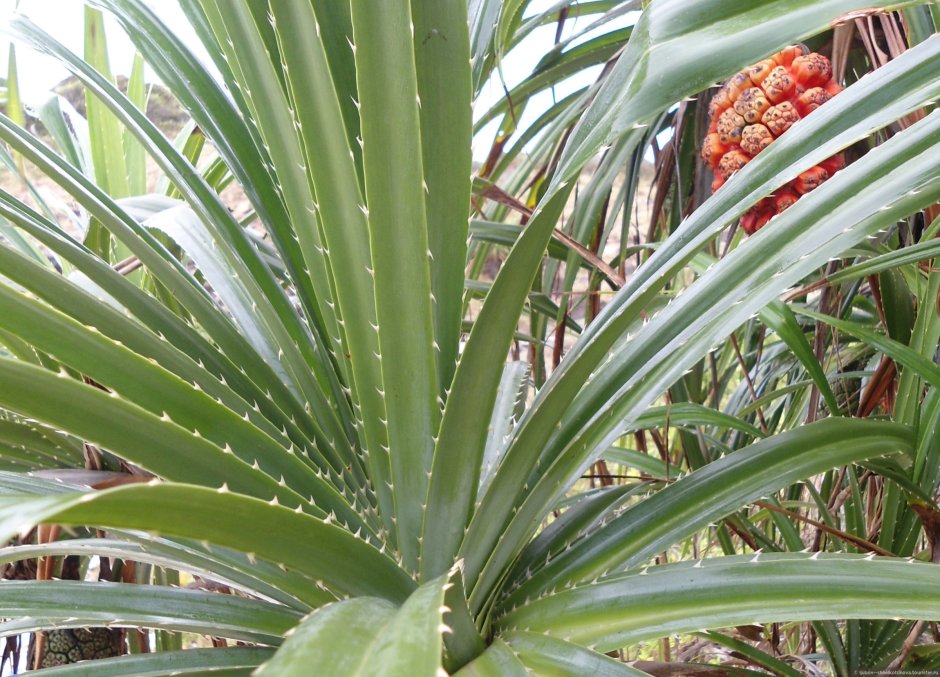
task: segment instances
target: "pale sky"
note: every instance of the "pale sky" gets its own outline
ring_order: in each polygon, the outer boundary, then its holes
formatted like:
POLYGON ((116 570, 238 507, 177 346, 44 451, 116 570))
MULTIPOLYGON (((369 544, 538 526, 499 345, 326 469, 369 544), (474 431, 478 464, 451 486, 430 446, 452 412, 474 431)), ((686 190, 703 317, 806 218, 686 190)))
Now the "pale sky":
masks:
MULTIPOLYGON (((81 54, 83 49, 83 0, 0 0, 0 23, 5 25, 9 16, 16 8, 75 52, 81 54)), ((21 92, 26 105, 41 105, 50 95, 48 91, 67 76, 67 72, 53 60, 35 53, 25 46, 17 46, 17 59, 21 92)), ((546 26, 535 31, 527 41, 508 54, 503 63, 503 73, 510 88, 525 78, 535 67, 539 59, 553 44, 555 26, 546 26)), ((128 74, 132 63, 135 49, 117 23, 105 14, 111 71, 116 74, 128 74)), ((202 59, 209 61, 174 0, 147 0, 149 4, 158 14, 202 59)), ((594 67, 555 88, 554 96, 559 99, 596 78, 601 67, 594 67)), ((544 92, 534 98, 525 111, 520 122, 523 127, 538 117, 552 102, 552 92, 544 92)), ((480 115, 503 96, 502 84, 491 81, 483 90, 477 101, 476 112, 480 115)), ((474 142, 474 157, 484 159, 498 123, 494 122, 481 131, 474 142)), ((0 35, 0 76, 5 77, 7 72, 8 41, 0 35)), ((568 20, 565 36, 582 28, 594 18, 568 20)), ((544 10, 555 4, 555 0, 534 0, 529 14, 544 10)))
MULTIPOLYGON (((0 21, 5 26, 10 15, 17 11, 27 16, 47 32, 78 54, 83 53, 84 3, 80 0, 0 0, 0 21)), ((50 89, 67 77, 67 71, 54 60, 36 53, 26 46, 17 45, 17 59, 21 93, 26 104, 41 104, 48 98, 50 89)), ((132 44, 115 20, 105 13, 105 28, 108 41, 110 64, 113 73, 127 75, 131 68, 135 51, 132 44)), ((181 36, 191 48, 199 47, 199 43, 176 2, 172 0, 151 0, 147 2, 169 26, 181 36)), ((0 35, 0 76, 6 77, 8 58, 8 39, 0 35)), ((198 56, 205 58, 204 52, 198 56)))

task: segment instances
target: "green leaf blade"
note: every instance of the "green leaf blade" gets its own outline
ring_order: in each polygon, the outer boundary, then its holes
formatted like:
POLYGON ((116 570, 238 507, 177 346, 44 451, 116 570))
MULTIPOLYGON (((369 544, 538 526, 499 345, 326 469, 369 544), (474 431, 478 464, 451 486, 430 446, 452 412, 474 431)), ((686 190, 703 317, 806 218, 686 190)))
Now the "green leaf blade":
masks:
MULTIPOLYGON (((321 585, 339 595, 370 595, 398 602, 404 600, 415 587, 414 581, 385 554, 341 526, 282 506, 226 491, 218 491, 196 486, 155 482, 91 493, 36 497, 5 497, 0 503, 0 537, 4 540, 38 522, 148 530, 154 534, 202 540, 267 560, 304 574, 311 579, 311 589, 321 585), (190 519, 195 512, 201 516, 198 521, 190 519), (277 532, 271 530, 270 524, 278 524, 277 532)), ((312 599, 322 601, 322 595, 312 590, 312 599)))
POLYGON ((932 565, 891 558, 868 560, 862 556, 799 554, 762 554, 652 567, 645 572, 627 574, 540 598, 504 616, 497 624, 502 628, 526 627, 530 632, 551 634, 604 651, 670 634, 754 623, 855 618, 940 618, 940 595, 932 593, 940 588, 940 569, 932 565))
POLYGON ((358 80, 366 195, 377 310, 377 331, 382 359, 383 386, 389 434, 388 443, 400 549, 407 567, 418 569, 423 510, 413 496, 425 496, 440 416, 428 241, 425 207, 419 104, 410 7, 408 0, 394 0, 377 5, 369 0, 353 0, 352 13, 358 80))
POLYGON ((70 581, 5 581, 0 588, 0 600, 6 616, 19 619, 0 624, 0 636, 10 636, 34 629, 56 627, 83 627, 99 625, 133 627, 155 627, 229 637, 246 641, 272 645, 279 644, 282 636, 299 620, 300 613, 282 606, 234 596, 193 590, 114 583, 70 581))
POLYGON ((284 645, 257 673, 261 677, 305 677, 313 664, 325 674, 346 677, 373 675, 387 677, 408 674, 417 677, 437 677, 441 668, 441 621, 446 577, 442 577, 415 590, 399 608, 385 600, 363 597, 341 601, 315 611, 294 628, 284 645))
POLYGON ((747 503, 800 480, 838 466, 889 453, 912 452, 914 442, 911 430, 898 424, 860 419, 825 419, 818 422, 763 440, 711 463, 693 472, 619 514, 604 526, 552 559, 539 571, 527 579, 506 601, 506 607, 551 589, 588 579, 617 568, 638 566, 650 557, 747 503))
POLYGON ((464 269, 466 264, 468 220, 470 208, 471 136, 472 123, 470 45, 466 0, 412 0, 417 83, 420 100, 421 143, 426 191, 426 205, 435 333, 437 345, 438 382, 442 393, 449 389, 456 366, 461 327, 464 269))

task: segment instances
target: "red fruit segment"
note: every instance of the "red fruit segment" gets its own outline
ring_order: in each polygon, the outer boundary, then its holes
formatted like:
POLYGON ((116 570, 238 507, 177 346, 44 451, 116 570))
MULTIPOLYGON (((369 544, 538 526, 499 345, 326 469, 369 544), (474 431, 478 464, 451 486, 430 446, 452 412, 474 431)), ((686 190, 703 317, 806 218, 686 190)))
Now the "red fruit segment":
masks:
POLYGON ((795 80, 787 69, 782 66, 776 66, 767 76, 763 81, 762 86, 769 100, 773 103, 777 103, 782 101, 790 95, 794 88, 795 84, 795 80))
POLYGON ((732 106, 732 101, 729 95, 727 87, 722 86, 710 102, 708 111, 710 120, 713 127, 722 113, 732 106))
POLYGON ((817 109, 832 98, 823 87, 814 87, 807 90, 799 96, 796 102, 797 109, 802 116, 805 116, 817 109))
POLYGON ((728 147, 720 142, 718 133, 710 133, 706 138, 702 148, 702 159, 713 169, 717 168, 719 162, 722 156, 728 151, 728 147))
POLYGON ((752 235, 765 225, 775 214, 772 208, 768 208, 763 201, 743 214, 740 222, 742 227, 748 235, 752 235))
POLYGON ((785 187, 778 190, 773 197, 773 205, 776 213, 780 213, 794 204, 799 198, 799 194, 789 187, 785 187))
POLYGON ((719 163, 718 172, 722 179, 727 180, 735 173, 744 167, 750 161, 750 157, 740 150, 731 150, 722 157, 719 163))
POLYGON ((749 235, 751 235, 757 231, 755 225, 757 217, 757 211, 753 208, 743 214, 740 220, 740 223, 744 231, 749 235))
POLYGON ((825 85, 832 77, 832 69, 831 62, 825 57, 817 53, 813 53, 802 56, 800 56, 793 60, 791 70, 794 76, 808 88, 825 85))
POLYGON ((833 80, 826 84, 824 88, 831 97, 833 97, 837 95, 843 91, 843 87, 842 87, 837 83, 833 80))
POLYGON ((794 105, 787 100, 769 108, 762 118, 763 123, 775 137, 780 136, 796 122, 801 119, 794 105))
POLYGON ((845 161, 844 156, 840 153, 820 163, 819 166, 826 170, 826 171, 830 177, 845 167, 845 161))
POLYGON ((796 58, 803 56, 805 52, 804 49, 798 46, 790 46, 771 57, 777 65, 789 68, 796 58))
POLYGON ((766 209, 759 212, 756 220, 754 224, 755 232, 759 230, 771 220, 775 214, 772 210, 766 209))
POLYGON ((742 116, 748 124, 754 124, 760 121, 764 113, 769 109, 771 105, 764 93, 759 87, 750 87, 742 92, 733 105, 735 112, 742 116))
POLYGON ((816 166, 799 175, 792 184, 798 193, 805 194, 817 188, 829 178, 829 173, 822 166, 816 166))
POLYGON ((743 117, 737 114, 734 109, 730 108, 722 113, 718 119, 717 126, 717 131, 720 143, 729 146, 737 144, 740 142, 742 132, 746 123, 743 117))
POLYGON ((755 86, 760 87, 764 80, 777 65, 775 61, 772 58, 763 60, 747 69, 747 72, 752 82, 755 86))
POLYGON ((742 133, 742 138, 740 144, 741 148, 751 156, 755 156, 774 141, 774 138, 770 131, 763 124, 754 124, 745 127, 742 133))
POLYGON ((750 77, 746 71, 740 71, 730 78, 726 85, 728 89, 729 96, 732 101, 736 100, 743 91, 751 87, 752 83, 750 77))

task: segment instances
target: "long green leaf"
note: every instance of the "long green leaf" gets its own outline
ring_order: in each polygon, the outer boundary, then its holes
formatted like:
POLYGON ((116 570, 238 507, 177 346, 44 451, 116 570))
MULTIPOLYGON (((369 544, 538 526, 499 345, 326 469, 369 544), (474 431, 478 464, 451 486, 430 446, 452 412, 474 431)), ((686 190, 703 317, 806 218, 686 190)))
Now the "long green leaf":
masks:
POLYGON ((297 136, 283 131, 293 128, 294 122, 281 83, 283 75, 279 56, 272 53, 264 38, 272 31, 266 11, 261 18, 250 8, 258 3, 228 2, 222 6, 213 0, 205 0, 202 5, 242 89, 256 125, 268 150, 292 226, 294 236, 300 244, 304 264, 318 294, 317 324, 323 328, 329 344, 323 347, 333 358, 339 333, 332 292, 333 284, 328 268, 315 208, 316 201, 304 173, 295 170, 304 163, 303 152, 297 136))
POLYGON ((504 633, 501 637, 529 670, 539 675, 551 675, 555 677, 581 677, 585 675, 600 677, 648 677, 648 673, 629 666, 620 661, 558 638, 529 632, 515 631, 504 633))
MULTIPOLYGON (((123 144, 128 183, 128 191, 130 195, 141 195, 147 192, 146 152, 126 129, 122 138, 123 144)), ((130 101, 141 110, 146 112, 148 99, 147 89, 144 79, 145 66, 142 55, 138 52, 135 53, 127 86, 127 95, 130 101)))
POLYGON ((487 73, 486 68, 493 56, 493 42, 499 22, 501 7, 502 3, 498 0, 468 0, 468 20, 470 28, 470 61, 472 69, 473 83, 473 91, 477 92, 484 83, 487 73))
POLYGON ((515 419, 523 404, 528 387, 529 369, 525 362, 510 362, 505 365, 500 382, 490 424, 488 428, 487 439, 482 462, 480 481, 480 492, 484 491, 500 462, 507 445, 515 419))
POLYGON ((837 318, 805 308, 796 307, 794 312, 816 319, 858 338, 873 347, 883 352, 890 357, 914 372, 920 377, 935 387, 940 389, 940 367, 930 359, 922 355, 900 342, 851 321, 837 318))
MULTIPOLYGON (((271 502, 266 502, 229 492, 185 485, 153 483, 84 494, 35 497, 14 496, 0 500, 0 540, 4 540, 39 522, 147 530, 151 533, 203 540, 285 566, 309 577, 311 588, 323 586, 339 595, 372 595, 395 601, 403 601, 416 585, 389 557, 344 528, 271 502), (271 529, 272 523, 278 525, 276 532, 271 529)), ((314 594, 313 599, 322 599, 322 595, 314 594)))
POLYGON ((322 35, 312 7, 289 0, 275 0, 271 7, 284 58, 292 65, 286 76, 293 97, 296 120, 301 132, 307 173, 317 195, 317 205, 334 277, 345 345, 344 359, 350 363, 352 393, 357 403, 357 414, 362 426, 367 465, 376 491, 385 529, 395 544, 394 506, 388 484, 392 480, 388 454, 382 449, 388 445, 387 416, 385 402, 381 395, 383 379, 378 337, 373 328, 377 323, 367 218, 361 208, 364 201, 356 171, 355 156, 347 141, 341 103, 334 88, 326 51, 327 36, 322 35), (307 96, 310 91, 319 91, 318 96, 307 96))
POLYGON ((472 97, 471 68, 469 61, 470 40, 466 0, 412 0, 415 61, 420 108, 421 138, 430 265, 439 384, 443 393, 449 390, 457 361, 461 324, 464 272, 467 256, 467 236, 470 196, 472 97))
POLYGON ((424 576, 447 570, 463 536, 453 524, 466 524, 471 514, 485 450, 487 428, 495 403, 503 365, 491 356, 506 354, 514 333, 519 310, 525 301, 555 223, 563 208, 568 194, 563 194, 534 216, 517 242, 493 284, 474 326, 460 360, 451 392, 446 403, 431 474, 423 536, 424 550, 424 576))
POLYGON ((786 662, 754 647, 746 641, 735 639, 717 632, 698 633, 699 636, 726 647, 743 656, 758 665, 770 670, 780 677, 801 677, 802 673, 789 666, 786 662))
POLYGON ((511 594, 520 586, 529 585, 533 575, 569 550, 584 538, 604 528, 606 523, 610 520, 628 504, 649 494, 651 484, 646 483, 621 485, 585 492, 574 497, 565 511, 534 538, 522 553, 508 579, 507 594, 511 594))
POLYGON ((92 665, 86 662, 43 669, 45 673, 57 677, 88 677, 91 673, 96 677, 125 677, 130 674, 139 677, 172 677, 178 675, 183 677, 210 674, 216 677, 247 677, 274 652, 268 648, 237 647, 222 649, 191 649, 179 651, 167 651, 95 660, 92 665))
POLYGON ((14 416, 4 411, 0 419, 0 442, 8 446, 6 454, 10 452, 10 447, 20 449, 29 457, 38 458, 46 458, 68 468, 83 462, 83 456, 80 442, 54 429, 42 425, 35 421, 14 416))
MULTIPOLYGON (((268 269, 258 261, 258 253, 218 197, 150 121, 104 78, 27 19, 17 15, 11 24, 17 38, 24 39, 34 47, 55 57, 85 83, 135 135, 175 184, 209 229, 216 233, 220 242, 226 242, 232 247, 223 249, 233 267, 241 270, 242 282, 251 289, 258 313, 271 333, 270 340, 278 346, 274 353, 284 358, 274 365, 246 358, 245 365, 256 369, 274 366, 283 378, 313 410, 336 440, 347 436, 333 407, 327 402, 323 388, 328 388, 329 374, 323 354, 316 351, 307 331, 268 269)), ((7 140, 28 147, 33 154, 32 158, 49 176, 65 183, 73 195, 124 241, 159 280, 181 298, 219 342, 224 339, 233 355, 243 350, 244 341, 215 309, 205 292, 150 234, 143 230, 94 185, 45 152, 30 138, 4 122, 2 129, 7 140)))
POLYGON ((316 665, 318 670, 335 677, 413 675, 417 677, 435 677, 440 674, 442 605, 447 577, 442 577, 420 587, 398 609, 385 600, 365 597, 334 603, 312 613, 292 631, 283 646, 258 672, 259 676, 303 677, 310 674, 311 665, 316 665))
POLYGON ((602 528, 549 560, 539 572, 527 578, 504 604, 509 606, 537 596, 548 590, 591 578, 618 567, 637 566, 654 554, 748 503, 799 480, 838 466, 890 453, 914 451, 910 429, 892 423, 853 419, 826 419, 764 440, 706 465, 623 511, 602 528))
POLYGON ((53 138, 61 153, 75 166, 79 168, 86 174, 93 172, 88 157, 90 150, 88 143, 88 136, 87 123, 64 97, 55 94, 36 111, 40 120, 53 138))
MULTIPOLYGON (((96 387, 71 378, 64 371, 58 374, 17 360, 0 357, 0 374, 5 386, 0 392, 0 406, 72 433, 90 444, 109 451, 159 476, 217 488, 227 483, 230 489, 268 500, 278 498, 293 507, 308 503, 306 498, 264 473, 251 471, 252 462, 238 457, 231 448, 219 446, 193 433, 170 419, 165 413, 151 413, 115 393, 108 393, 96 387)), ((327 511, 310 504, 310 510, 324 516, 327 511)))
POLYGON ((113 531, 113 538, 74 538, 33 545, 15 545, 0 549, 0 563, 6 564, 31 557, 75 555, 89 557, 113 557, 189 573, 207 580, 217 581, 243 592, 280 603, 303 612, 336 600, 336 596, 322 589, 313 590, 308 578, 296 572, 285 571, 271 563, 254 557, 252 562, 243 554, 216 546, 209 548, 193 542, 147 537, 129 532, 113 531))
POLYGON ((14 619, 0 624, 0 636, 8 636, 45 628, 102 626, 133 627, 152 627, 220 636, 272 645, 279 644, 283 635, 300 620, 300 613, 285 607, 235 596, 194 590, 96 582, 60 581, 5 581, 0 588, 0 601, 6 617, 14 619))
MULTIPOLYGON (((351 509, 351 498, 345 499, 323 478, 316 475, 284 442, 263 433, 256 427, 209 396, 96 331, 86 327, 23 295, 0 285, 0 311, 6 318, 8 329, 45 351, 58 357, 59 361, 93 378, 98 384, 110 388, 112 396, 122 398, 148 410, 152 415, 165 418, 243 459, 242 473, 254 475, 256 467, 276 482, 282 482, 303 497, 310 498, 314 512, 322 516, 333 512, 345 522, 366 528, 360 517, 351 509)), ((234 488, 242 481, 231 464, 223 478, 234 488)))
MULTIPOLYGON (((276 403, 293 401, 285 389, 274 392, 286 395, 285 400, 266 393, 198 332, 88 251, 60 232, 50 222, 43 222, 22 203, 0 192, 0 212, 8 215, 46 246, 76 266, 81 276, 72 278, 79 282, 85 279, 92 283, 94 296, 57 274, 6 248, 0 248, 0 272, 54 307, 67 313, 87 327, 94 327, 104 335, 162 366, 205 392, 278 440, 281 430, 286 430, 292 442, 310 453, 309 439, 276 403), (100 303, 100 298, 118 302, 148 326, 142 326, 108 303, 100 303)), ((329 464, 313 451, 318 467, 328 473, 329 464)), ((301 417, 300 426, 307 421, 301 417)))
POLYGON ((629 468, 634 468, 654 478, 666 479, 668 475, 668 468, 662 460, 642 451, 614 446, 604 452, 602 458, 609 463, 614 463, 629 468))
POLYGON ((926 260, 940 256, 940 240, 933 239, 921 241, 910 246, 888 252, 849 266, 828 277, 828 281, 833 284, 874 274, 893 268, 926 260))
POLYGON ((353 37, 350 4, 345 2, 339 3, 330 0, 312 0, 313 7, 320 25, 329 25, 331 29, 321 36, 329 65, 330 73, 341 108, 347 136, 347 145, 351 148, 362 187, 362 150, 358 143, 360 136, 360 121, 357 100, 358 87, 354 53, 350 48, 353 37))
POLYGON ((378 336, 381 356, 388 427, 388 441, 399 548, 407 568, 418 570, 424 508, 414 497, 425 495, 440 418, 428 235, 425 206, 419 102, 410 3, 406 0, 390 0, 377 4, 368 0, 352 0, 352 15, 359 94, 367 209, 375 286, 378 336))
POLYGON ((777 333, 803 365, 822 395, 832 415, 838 415, 840 411, 835 395, 832 391, 825 373, 812 351, 791 309, 784 303, 777 301, 771 303, 761 311, 760 316, 762 321, 777 333))
POLYGON ((291 233, 290 220, 271 169, 268 154, 254 125, 240 111, 247 111, 241 92, 235 85, 221 45, 214 45, 212 36, 193 0, 180 3, 200 36, 210 47, 208 51, 228 87, 228 94, 174 31, 169 30, 149 7, 138 0, 100 0, 98 4, 114 14, 149 64, 193 116, 200 128, 211 140, 242 186, 287 266, 309 317, 316 319, 316 295, 310 284, 310 276, 303 273, 303 262, 299 245, 291 233))
POLYGON ((497 620, 498 628, 519 629, 556 636, 603 651, 672 634, 754 623, 853 618, 940 619, 940 569, 932 565, 890 558, 867 559, 863 557, 807 554, 760 554, 654 567, 642 572, 616 576, 534 600, 497 620))
MULTIPOLYGON (((118 122, 97 98, 88 92, 85 103, 88 120, 96 183, 106 192, 115 197, 124 197, 130 194, 129 190, 122 135, 118 122)), ((100 11, 85 7, 85 61, 107 78, 111 77, 103 17, 100 11)))
MULTIPOLYGON (((910 348, 928 359, 934 356, 936 347, 940 341, 940 314, 934 301, 940 294, 940 271, 934 270, 930 274, 917 299, 918 311, 910 343, 910 348)), ((902 371, 898 386, 898 398, 895 411, 900 421, 911 423, 917 420, 918 405, 920 401, 924 378, 917 369, 907 368, 902 371)), ((940 225, 940 220, 936 220, 934 225, 940 225)))
POLYGON ((563 52, 557 48, 545 55, 532 73, 489 110, 474 122, 476 129, 482 128, 485 124, 508 111, 512 107, 520 107, 531 97, 567 78, 587 68, 607 62, 621 49, 630 37, 632 28, 628 27, 607 32, 586 41, 563 52))
POLYGON ((528 677, 530 673, 516 655, 514 651, 503 641, 497 637, 482 654, 456 672, 453 677, 528 677))
POLYGON ((704 406, 689 402, 679 402, 662 406, 652 407, 636 419, 633 425, 636 429, 644 429, 656 426, 693 426, 700 425, 737 430, 757 438, 767 436, 754 426, 739 418, 704 406))

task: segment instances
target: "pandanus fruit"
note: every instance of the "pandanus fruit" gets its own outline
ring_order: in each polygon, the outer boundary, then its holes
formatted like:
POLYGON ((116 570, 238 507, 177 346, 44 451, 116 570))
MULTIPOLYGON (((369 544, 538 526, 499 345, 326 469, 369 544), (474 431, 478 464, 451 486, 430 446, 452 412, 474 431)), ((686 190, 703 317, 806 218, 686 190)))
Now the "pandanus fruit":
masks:
MULTIPOLYGON (((709 108, 709 132, 702 146, 702 157, 715 173, 712 190, 716 191, 732 176, 800 119, 808 115, 843 90, 832 78, 832 68, 829 59, 817 53, 806 53, 802 47, 792 46, 736 74, 723 85, 712 99, 709 108)), ((809 169, 746 212, 741 219, 741 225, 748 234, 753 234, 775 216, 796 202, 800 196, 816 188, 844 166, 844 157, 838 154, 809 169)))

